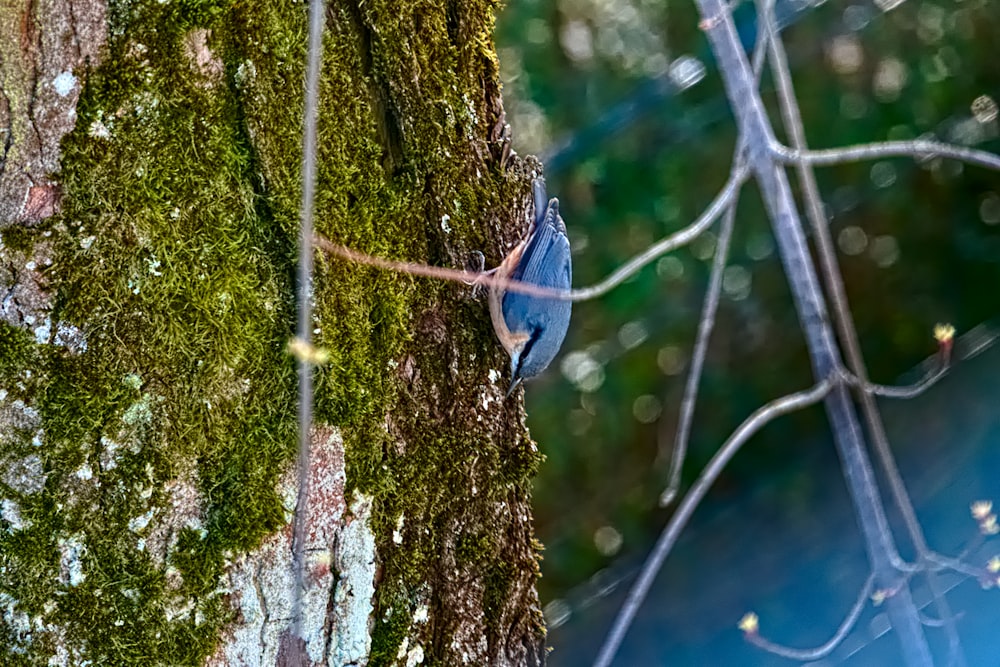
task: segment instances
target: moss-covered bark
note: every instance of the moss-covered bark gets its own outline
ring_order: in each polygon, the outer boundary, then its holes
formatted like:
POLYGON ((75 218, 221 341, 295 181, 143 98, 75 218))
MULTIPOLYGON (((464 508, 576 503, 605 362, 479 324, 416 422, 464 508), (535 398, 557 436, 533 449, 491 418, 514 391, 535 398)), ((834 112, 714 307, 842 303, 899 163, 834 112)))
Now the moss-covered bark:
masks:
MULTIPOLYGON (((32 319, 5 301, 0 336, 0 437, 2 516, 0 523, 0 644, 4 663, 183 664, 268 661, 281 647, 231 649, 241 626, 288 628, 274 595, 291 594, 281 577, 264 582, 265 559, 284 559, 294 495, 288 492, 295 442, 295 377, 285 346, 292 333, 306 9, 305 4, 178 0, 111 3, 107 12, 107 42, 90 68, 79 63, 72 73, 82 84, 74 129, 62 141, 58 165, 59 214, 4 217, 2 250, 8 296, 33 284, 32 319)), ((317 372, 318 507, 311 550, 315 586, 308 596, 323 612, 311 659, 336 664, 343 597, 365 590, 352 568, 371 542, 375 590, 362 626, 368 664, 528 664, 539 661, 543 633, 533 586, 537 571, 528 500, 530 478, 542 458, 526 435, 518 404, 503 400, 505 358, 493 341, 485 305, 462 286, 416 279, 328 258, 317 258, 316 342, 331 351, 331 361, 317 372)), ((475 248, 496 261, 527 220, 529 165, 504 156, 502 109, 492 35, 495 2, 331 2, 327 15, 321 100, 317 232, 370 254, 459 268, 475 248)), ((55 17, 27 3, 22 17, 44 35, 55 17)))

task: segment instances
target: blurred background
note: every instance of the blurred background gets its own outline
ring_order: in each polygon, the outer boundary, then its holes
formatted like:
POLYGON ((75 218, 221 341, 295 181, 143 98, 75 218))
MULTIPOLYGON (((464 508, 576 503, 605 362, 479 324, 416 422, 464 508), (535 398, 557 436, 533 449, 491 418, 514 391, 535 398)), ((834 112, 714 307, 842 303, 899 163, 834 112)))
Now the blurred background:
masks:
MULTIPOLYGON (((497 34, 505 104, 517 152, 543 158, 550 195, 559 197, 573 247, 575 287, 593 284, 654 241, 693 222, 727 179, 735 138, 733 119, 691 0, 508 0, 498 19, 497 34)), ((590 662, 635 571, 670 514, 656 505, 664 486, 683 386, 715 244, 711 234, 665 257, 599 300, 574 305, 573 322, 561 355, 545 375, 526 388, 530 429, 548 458, 534 486, 536 530, 545 547, 540 590, 550 627, 551 665, 578 665, 590 662)), ((835 629, 868 572, 822 407, 781 418, 749 442, 715 486, 664 569, 616 664, 790 664, 745 644, 735 624, 751 608, 761 615, 763 636, 801 646, 822 642, 835 629)), ((885 159, 817 169, 853 312, 872 380, 886 384, 916 380, 915 366, 934 352, 933 325, 951 321, 961 334, 987 322, 966 348, 989 339, 1000 317, 1000 174, 944 160, 885 159)), ((776 8, 811 148, 826 148, 871 141, 928 137, 1000 153, 999 6, 988 0, 779 1, 776 8)), ((718 318, 704 374, 684 476, 685 488, 731 431, 759 405, 812 384, 810 367, 771 232, 753 186, 743 189, 718 318)), ((945 380, 917 401, 884 403, 890 436, 932 546, 954 555, 976 532, 968 504, 981 497, 1000 498, 1000 358, 996 347, 958 365, 945 380)), ((867 614, 848 645, 825 664, 890 664, 895 638, 877 640, 879 615, 867 614)), ((972 582, 955 580, 953 608, 963 611, 962 632, 1000 621, 1000 600, 972 582)), ((738 1, 733 14, 748 48, 757 34, 754 5, 738 1)), ((1000 665, 1000 649, 976 654, 987 645, 969 633, 966 652, 972 665, 1000 665)), ((772 80, 764 73, 764 100, 775 110, 772 80)))

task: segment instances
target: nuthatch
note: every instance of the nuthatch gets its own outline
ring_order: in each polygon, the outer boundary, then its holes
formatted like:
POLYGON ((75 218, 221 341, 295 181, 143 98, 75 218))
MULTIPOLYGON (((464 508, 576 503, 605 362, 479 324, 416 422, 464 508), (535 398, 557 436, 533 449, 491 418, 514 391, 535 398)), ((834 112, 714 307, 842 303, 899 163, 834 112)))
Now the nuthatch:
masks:
MULTIPOLYGON (((512 377, 508 397, 522 380, 536 376, 548 366, 557 354, 566 335, 571 315, 571 301, 533 296, 507 290, 503 287, 493 285, 490 290, 489 299, 491 319, 498 338, 511 358, 512 377)), ((571 285, 571 257, 565 224, 559 214, 557 198, 547 199, 544 179, 536 178, 533 182, 534 218, 527 235, 504 259, 494 272, 497 278, 517 281, 559 290, 569 290, 571 285)))

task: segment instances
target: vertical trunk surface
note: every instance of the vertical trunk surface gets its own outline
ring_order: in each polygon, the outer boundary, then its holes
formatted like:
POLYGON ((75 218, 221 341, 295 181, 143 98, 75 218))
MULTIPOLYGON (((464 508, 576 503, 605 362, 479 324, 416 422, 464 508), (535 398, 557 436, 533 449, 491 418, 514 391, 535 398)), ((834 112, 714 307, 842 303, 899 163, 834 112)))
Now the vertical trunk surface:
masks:
MULTIPOLYGON (((271 665, 303 650, 314 665, 417 664, 521 665, 543 663, 543 632, 534 586, 538 566, 529 506, 530 479, 542 459, 525 430, 519 403, 504 400, 506 358, 493 340, 485 304, 464 286, 413 278, 317 256, 314 339, 331 354, 317 374, 303 646, 291 640, 291 526, 294 505, 295 372, 286 348, 294 323, 294 281, 307 6, 303 3, 165 0, 13 0, 0 9, 0 585, 0 661, 4 664, 158 664, 271 665)), ((327 12, 321 96, 317 231, 332 240, 371 254, 460 268, 474 249, 495 263, 527 224, 532 163, 509 156, 492 34, 496 2, 331 2, 327 12)))

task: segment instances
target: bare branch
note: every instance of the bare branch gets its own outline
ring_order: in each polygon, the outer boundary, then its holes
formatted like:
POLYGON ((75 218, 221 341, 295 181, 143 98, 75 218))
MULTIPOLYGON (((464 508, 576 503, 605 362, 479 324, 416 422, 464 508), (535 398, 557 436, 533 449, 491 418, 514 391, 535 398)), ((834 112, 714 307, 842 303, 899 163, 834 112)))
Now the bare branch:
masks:
MULTIPOLYGON (((868 373, 847 298, 834 244, 812 165, 799 160, 795 165, 805 204, 805 212, 813 231, 820 275, 829 299, 832 318, 842 345, 847 366, 862 384, 868 384, 868 373)), ((858 397, 858 402, 876 453, 884 470, 893 498, 903 517, 907 531, 919 556, 929 552, 926 540, 893 457, 879 410, 871 392, 861 391, 858 397)), ((775 81, 783 124, 795 150, 801 155, 807 148, 804 126, 793 86, 786 53, 776 27, 773 1, 761 0, 763 23, 769 48, 772 75, 775 81)), ((940 617, 945 621, 945 628, 954 667, 961 667, 965 663, 957 630, 952 620, 952 613, 935 572, 926 572, 927 581, 940 617)), ((900 566, 898 555, 891 558, 900 566)))
POLYGON ((774 141, 770 144, 770 149, 775 158, 785 163, 804 163, 823 166, 888 157, 910 157, 920 161, 935 157, 948 158, 994 170, 1000 170, 1000 156, 988 152, 930 140, 911 140, 880 142, 832 149, 812 150, 790 148, 774 141))
POLYGON ((665 507, 673 501, 679 490, 681 479, 681 473, 687 450, 692 422, 698 394, 698 390, 710 339, 713 330, 722 287, 722 280, 727 260, 734 227, 736 204, 735 200, 726 213, 721 226, 708 288, 700 317, 696 341, 692 354, 690 367, 683 395, 668 476, 668 484, 660 496, 659 503, 661 507, 665 507))
MULTIPOLYGON (((873 395, 896 399, 908 399, 917 397, 933 386, 945 376, 952 367, 949 355, 940 351, 927 359, 920 365, 927 369, 923 378, 912 384, 904 386, 892 386, 872 383, 847 371, 843 373, 844 380, 852 386, 873 395)), ((960 361, 967 361, 992 346, 1000 335, 994 326, 987 324, 980 324, 956 339, 953 344, 954 354, 960 361)))
POLYGON ((572 290, 568 295, 574 301, 586 300, 605 294, 662 255, 690 243, 710 227, 734 199, 748 176, 748 169, 742 165, 737 165, 732 170, 729 177, 718 194, 696 221, 687 227, 662 239, 628 261, 599 283, 591 287, 572 290))
POLYGON ((826 397, 833 385, 831 379, 825 379, 809 389, 783 397, 769 403, 756 411, 737 428, 706 465, 698 479, 687 493, 668 523, 645 561, 638 577, 630 590, 594 663, 594 667, 607 667, 611 662, 663 563, 695 509, 724 468, 747 440, 764 426, 780 416, 816 403, 826 397))
POLYGON ((480 285, 488 287, 496 286, 503 287, 509 291, 526 294, 533 296, 563 300, 570 298, 573 293, 509 279, 499 278, 489 273, 475 273, 461 270, 432 266, 420 263, 386 259, 366 254, 334 243, 317 233, 313 238, 316 246, 328 253, 356 263, 363 264, 400 273, 462 283, 466 285, 480 285))
POLYGON ((937 566, 935 569, 948 570, 973 578, 981 580, 987 571, 983 568, 970 565, 960 558, 951 558, 935 553, 930 553, 926 558, 927 561, 937 566))
POLYGON ((852 374, 845 371, 845 380, 853 386, 857 387, 866 392, 882 397, 898 399, 909 399, 918 396, 931 387, 947 374, 949 365, 942 365, 914 384, 906 386, 893 386, 881 385, 863 381, 852 374))
POLYGON ((607 293, 662 255, 690 243, 709 228, 733 200, 748 176, 746 167, 735 167, 724 186, 697 220, 687 227, 665 237, 628 261, 599 283, 590 287, 564 291, 516 281, 496 278, 487 274, 474 274, 464 271, 376 257, 336 244, 319 235, 314 235, 314 243, 328 253, 342 257, 351 261, 403 273, 469 284, 473 283, 488 286, 502 286, 511 291, 539 297, 561 300, 580 301, 592 299, 607 293))
MULTIPOLYGON (((828 378, 842 367, 841 354, 835 343, 826 304, 787 176, 774 159, 772 147, 777 142, 763 102, 753 83, 751 70, 731 16, 723 0, 697 0, 702 22, 741 135, 748 144, 748 160, 772 224, 778 248, 817 378, 828 378)), ((898 583, 900 555, 882 501, 854 406, 844 383, 836 383, 825 402, 827 414, 844 471, 844 479, 850 493, 869 559, 879 587, 890 588, 898 583)), ((932 657, 924 630, 920 624, 909 588, 904 585, 887 603, 888 616, 897 633, 903 664, 915 666, 932 665, 932 657)))
MULTIPOLYGON (((308 57, 305 90, 302 156, 302 198, 300 208, 300 226, 298 260, 297 327, 297 339, 306 347, 310 346, 312 327, 312 253, 314 200, 316 180, 316 146, 319 82, 322 59, 322 38, 325 10, 325 0, 310 0, 308 57)), ((298 358, 298 413, 297 496, 293 532, 293 560, 296 578, 293 593, 293 617, 292 636, 301 639, 302 617, 302 599, 304 592, 304 546, 306 538, 305 524, 308 516, 310 455, 313 393, 312 380, 313 365, 306 354, 298 358)))
POLYGON ((746 633, 746 639, 752 644, 766 651, 788 659, 800 661, 812 661, 821 659, 829 655, 836 649, 856 624, 873 590, 874 584, 874 574, 870 574, 860 591, 854 604, 837 630, 829 640, 820 646, 810 649, 795 649, 768 641, 756 633, 746 633))
MULTIPOLYGON (((692 352, 691 361, 680 409, 671 456, 667 486, 660 496, 659 505, 666 508, 675 499, 680 488, 681 474, 687 450, 699 386, 721 294, 723 274, 726 266, 734 225, 738 196, 738 192, 730 204, 721 227, 708 287, 699 320, 696 342, 692 352)), ((758 82, 766 54, 766 41, 760 38, 755 46, 753 61, 753 70, 758 82)), ((733 166, 734 171, 744 168, 746 163, 744 155, 745 143, 740 140, 733 166)), ((665 456, 664 437, 660 434, 660 456, 665 456)))

